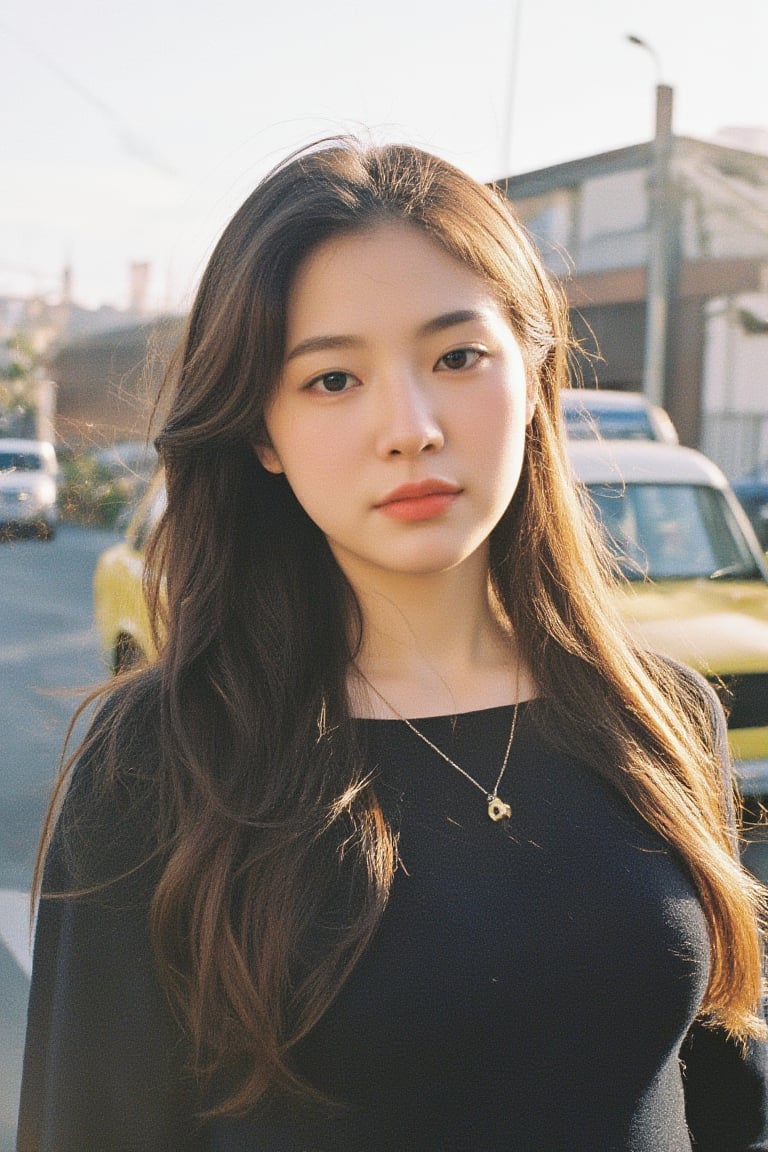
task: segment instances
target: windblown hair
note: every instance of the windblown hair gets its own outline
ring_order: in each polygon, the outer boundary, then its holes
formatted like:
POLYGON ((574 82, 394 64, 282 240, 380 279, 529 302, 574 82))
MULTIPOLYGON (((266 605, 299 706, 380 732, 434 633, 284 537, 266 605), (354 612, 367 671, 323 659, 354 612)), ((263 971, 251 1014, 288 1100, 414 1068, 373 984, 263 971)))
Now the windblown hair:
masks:
POLYGON ((105 713, 110 734, 105 771, 120 779, 122 736, 140 721, 150 675, 159 699, 158 811, 159 878, 150 910, 153 941, 162 977, 192 1039, 198 1075, 231 1086, 215 1112, 244 1112, 274 1085, 306 1090, 291 1067, 291 1052, 327 1009, 370 940, 385 906, 396 862, 394 835, 383 817, 351 724, 345 682, 363 627, 358 606, 322 535, 297 502, 284 478, 261 467, 253 447, 265 440, 264 411, 281 377, 288 296, 301 262, 324 241, 390 222, 408 223, 486 280, 503 303, 539 395, 518 490, 491 538, 491 586, 535 675, 550 737, 594 765, 681 857, 698 890, 711 932, 711 970, 703 1012, 739 1036, 761 1033, 756 1010, 762 988, 757 887, 742 870, 732 842, 709 701, 697 682, 633 646, 610 605, 608 563, 565 465, 557 392, 568 383, 571 345, 565 304, 501 191, 482 186, 442 160, 407 146, 364 147, 344 138, 298 154, 268 176, 235 214, 209 261, 166 385, 166 420, 157 440, 167 483, 168 506, 149 548, 146 576, 160 653, 155 669, 130 675, 105 713))

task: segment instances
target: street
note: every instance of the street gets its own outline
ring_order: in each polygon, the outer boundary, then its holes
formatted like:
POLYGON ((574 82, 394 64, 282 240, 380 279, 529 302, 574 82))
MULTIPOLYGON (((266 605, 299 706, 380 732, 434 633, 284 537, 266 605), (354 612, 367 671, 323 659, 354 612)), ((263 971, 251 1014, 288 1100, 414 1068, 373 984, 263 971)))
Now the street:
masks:
POLYGON ((28 897, 40 826, 68 724, 80 697, 77 691, 103 680, 105 673, 92 623, 91 578, 97 553, 119 538, 113 533, 64 525, 53 542, 7 541, 0 543, 0 709, 3 720, 3 738, 0 759, 0 1152, 13 1152, 29 980, 28 897))

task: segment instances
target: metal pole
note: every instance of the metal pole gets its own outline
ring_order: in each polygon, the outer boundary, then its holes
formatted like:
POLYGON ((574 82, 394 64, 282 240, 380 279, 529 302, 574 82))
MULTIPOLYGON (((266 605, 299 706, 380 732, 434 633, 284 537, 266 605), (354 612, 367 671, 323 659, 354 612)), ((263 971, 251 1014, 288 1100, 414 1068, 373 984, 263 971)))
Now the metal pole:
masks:
POLYGON ((650 402, 664 406, 666 401, 669 332, 674 255, 673 217, 674 212, 670 174, 672 146, 673 89, 667 85, 658 84, 656 90, 656 127, 653 145, 653 158, 649 188, 649 220, 646 286, 646 317, 644 359, 643 389, 650 402))
POLYGON ((507 94, 504 123, 502 129, 502 146, 501 171, 503 175, 511 174, 513 159, 513 151, 512 146, 514 130, 514 119, 516 98, 518 87, 518 70, 520 54, 520 31, 523 0, 513 0, 514 8, 511 21, 510 36, 510 48, 507 78, 507 94))
POLYGON ((673 88, 663 83, 660 57, 652 45, 638 35, 628 35, 626 40, 647 52, 653 60, 656 71, 656 105, 652 160, 648 189, 648 244, 646 274, 646 312, 643 375, 643 391, 652 403, 664 405, 666 400, 670 337, 670 318, 677 289, 678 231, 671 166, 673 139, 673 88))

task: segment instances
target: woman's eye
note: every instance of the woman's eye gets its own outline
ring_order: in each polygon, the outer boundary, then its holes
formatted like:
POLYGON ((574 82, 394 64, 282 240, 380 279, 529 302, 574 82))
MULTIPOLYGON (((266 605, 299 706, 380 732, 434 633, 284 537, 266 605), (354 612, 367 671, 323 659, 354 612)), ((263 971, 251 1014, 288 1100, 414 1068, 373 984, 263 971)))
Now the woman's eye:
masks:
POLYGON ((322 374, 310 381, 309 388, 316 391, 328 393, 340 393, 348 389, 353 383, 355 378, 349 373, 341 371, 333 371, 322 374))
POLYGON ((483 354, 480 350, 472 348, 459 348, 451 351, 443 355, 438 362, 438 366, 442 365, 450 370, 459 370, 474 366, 483 354))

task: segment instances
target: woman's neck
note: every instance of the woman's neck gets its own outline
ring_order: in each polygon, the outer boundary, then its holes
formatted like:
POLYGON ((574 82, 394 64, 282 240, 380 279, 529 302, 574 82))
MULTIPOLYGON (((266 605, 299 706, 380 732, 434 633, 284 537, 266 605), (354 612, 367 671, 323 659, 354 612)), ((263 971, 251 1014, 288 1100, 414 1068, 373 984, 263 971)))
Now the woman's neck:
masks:
POLYGON ((460 569, 423 577, 400 577, 355 589, 363 617, 363 640, 349 684, 351 706, 355 715, 386 717, 392 714, 368 686, 369 682, 403 714, 413 716, 450 714, 509 703, 533 694, 531 677, 519 661, 516 640, 493 602, 485 574, 481 579, 460 569))

